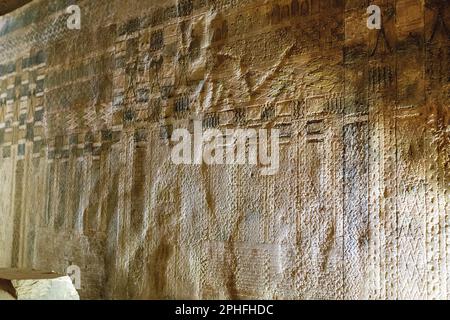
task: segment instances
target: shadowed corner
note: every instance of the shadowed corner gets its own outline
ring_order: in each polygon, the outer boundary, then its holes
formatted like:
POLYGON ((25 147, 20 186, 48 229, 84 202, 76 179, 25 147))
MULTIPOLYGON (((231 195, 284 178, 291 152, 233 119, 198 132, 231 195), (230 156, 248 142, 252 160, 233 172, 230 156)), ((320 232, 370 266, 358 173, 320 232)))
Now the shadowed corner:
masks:
POLYGON ((1 16, 13 11, 18 8, 32 1, 33 0, 2 0, 0 3, 0 16, 1 16))

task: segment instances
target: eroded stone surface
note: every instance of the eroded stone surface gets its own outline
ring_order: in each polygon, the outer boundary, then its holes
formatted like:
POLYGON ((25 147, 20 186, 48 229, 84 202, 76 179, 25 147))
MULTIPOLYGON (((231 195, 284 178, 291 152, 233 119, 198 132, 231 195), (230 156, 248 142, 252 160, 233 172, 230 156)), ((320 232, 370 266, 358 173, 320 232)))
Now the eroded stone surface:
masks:
POLYGON ((13 280, 12 283, 16 291, 18 300, 79 300, 79 296, 72 283, 71 279, 67 276, 53 279, 43 279, 35 280, 37 279, 23 280, 13 280))
POLYGON ((21 269, 10 269, 0 268, 0 300, 79 300, 79 296, 69 276, 63 276, 54 272, 45 272, 33 270, 21 269))
POLYGON ((79 0, 82 14, 81 30, 67 30, 65 8, 70 1, 38 0, 0 19, 0 266, 49 268, 62 272, 73 263, 82 271, 82 298, 334 298, 339 299, 450 298, 449 161, 449 44, 450 16, 448 0, 394 0, 372 1, 382 8, 383 30, 367 30, 366 0, 195 0, 163 1, 79 0), (277 175, 261 176, 256 166, 175 166, 170 160, 170 134, 174 128, 189 127, 192 117, 215 119, 204 123, 216 127, 276 127, 282 129, 281 166, 277 175))

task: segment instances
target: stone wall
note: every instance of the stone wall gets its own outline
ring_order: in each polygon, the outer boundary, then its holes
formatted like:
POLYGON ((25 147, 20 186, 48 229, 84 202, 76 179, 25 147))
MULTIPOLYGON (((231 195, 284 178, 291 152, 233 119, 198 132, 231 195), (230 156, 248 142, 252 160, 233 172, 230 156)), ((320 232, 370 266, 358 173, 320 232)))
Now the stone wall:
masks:
POLYGON ((0 19, 0 267, 25 267, 62 272, 73 262, 82 270, 81 298, 255 298, 296 299, 301 298, 356 299, 450 298, 450 219, 449 184, 450 8, 447 0, 371 0, 382 8, 383 29, 370 31, 366 26, 368 0, 78 0, 37 0, 0 19), (170 159, 170 133, 176 128, 191 127, 193 118, 202 118, 205 128, 277 128, 281 130, 281 166, 277 175, 261 176, 258 167, 247 165, 174 165, 170 159), (77 3, 81 9, 81 30, 67 29, 65 7, 77 3))

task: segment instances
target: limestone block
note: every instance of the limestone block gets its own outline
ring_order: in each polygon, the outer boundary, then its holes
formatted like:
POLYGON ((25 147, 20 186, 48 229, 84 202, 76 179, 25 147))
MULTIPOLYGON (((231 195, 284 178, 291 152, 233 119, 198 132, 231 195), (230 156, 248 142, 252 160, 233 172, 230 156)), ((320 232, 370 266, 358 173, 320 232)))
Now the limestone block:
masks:
POLYGON ((62 276, 52 272, 50 273, 44 273, 33 271, 20 270, 16 269, 10 270, 0 269, 0 278, 2 285, 0 288, 0 300, 76 300, 80 300, 78 293, 74 287, 71 278, 67 276, 62 276))
POLYGON ((73 285, 71 279, 67 276, 51 279, 27 280, 13 280, 12 283, 17 293, 18 300, 79 300, 79 296, 73 285))

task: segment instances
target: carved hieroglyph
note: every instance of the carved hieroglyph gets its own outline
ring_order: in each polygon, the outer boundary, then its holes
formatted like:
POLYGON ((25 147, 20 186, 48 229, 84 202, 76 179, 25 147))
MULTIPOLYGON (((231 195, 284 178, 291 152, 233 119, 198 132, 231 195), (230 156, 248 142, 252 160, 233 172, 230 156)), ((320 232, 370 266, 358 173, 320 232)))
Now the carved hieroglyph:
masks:
POLYGON ((81 267, 81 298, 258 298, 395 299, 412 298, 445 299, 450 297, 449 135, 450 11, 447 0, 389 0, 371 1, 381 7, 382 29, 367 29, 367 0, 128 0, 80 0, 81 30, 68 30, 65 9, 72 1, 38 0, 0 19, 0 266, 57 270, 62 273, 71 263, 81 267), (175 128, 190 128, 192 119, 203 119, 205 128, 277 128, 281 130, 280 169, 276 175, 260 176, 258 167, 247 165, 172 165, 170 135, 175 128))

